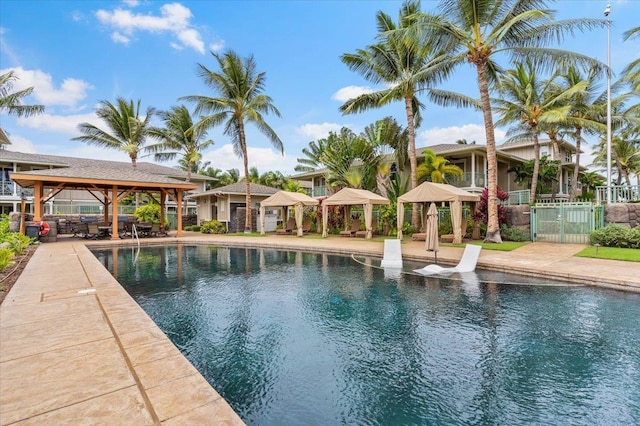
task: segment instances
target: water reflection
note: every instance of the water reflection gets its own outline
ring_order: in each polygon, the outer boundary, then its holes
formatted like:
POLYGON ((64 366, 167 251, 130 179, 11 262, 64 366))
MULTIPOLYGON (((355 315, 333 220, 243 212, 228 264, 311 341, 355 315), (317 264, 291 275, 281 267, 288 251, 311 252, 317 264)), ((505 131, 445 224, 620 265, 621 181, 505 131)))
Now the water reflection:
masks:
POLYGON ((118 278, 130 293, 248 424, 524 424, 639 424, 640 416, 640 326, 640 296, 580 287, 537 285, 537 280, 480 271, 448 277, 424 277, 379 269, 379 260, 365 259, 362 266, 350 258, 324 254, 198 246, 142 247, 136 263, 131 249, 96 251, 96 255, 118 278))

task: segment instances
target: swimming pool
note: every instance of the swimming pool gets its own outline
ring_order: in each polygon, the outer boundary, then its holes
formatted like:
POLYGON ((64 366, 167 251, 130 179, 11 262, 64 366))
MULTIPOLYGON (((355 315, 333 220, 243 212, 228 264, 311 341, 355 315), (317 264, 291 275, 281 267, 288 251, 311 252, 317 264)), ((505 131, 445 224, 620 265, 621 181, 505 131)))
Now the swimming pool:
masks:
POLYGON ((162 247, 120 248, 114 260, 112 250, 92 250, 166 334, 247 423, 265 425, 338 424, 639 424, 640 416, 640 295, 558 283, 539 286, 535 279, 483 272, 456 280, 390 274, 376 267, 376 259, 361 259, 362 264, 349 257, 276 250, 171 245, 162 247))

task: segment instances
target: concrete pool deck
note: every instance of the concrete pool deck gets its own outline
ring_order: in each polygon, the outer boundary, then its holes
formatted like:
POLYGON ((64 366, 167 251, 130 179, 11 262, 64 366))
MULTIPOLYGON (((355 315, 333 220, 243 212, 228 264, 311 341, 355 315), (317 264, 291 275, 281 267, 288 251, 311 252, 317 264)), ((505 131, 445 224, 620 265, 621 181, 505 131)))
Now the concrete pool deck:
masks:
MULTIPOLYGON (((61 237, 58 242, 41 244, 0 307, 0 425, 59 424, 210 424, 233 425, 244 424, 234 411, 206 381, 91 253, 88 248, 92 245, 126 245, 131 241, 88 241, 61 237)), ((640 263, 572 257, 585 246, 544 243, 532 243, 511 252, 483 250, 478 263, 479 268, 520 273, 640 292, 640 263)), ((383 242, 335 237, 323 239, 271 235, 266 237, 220 236, 185 233, 184 237, 151 239, 143 243, 190 243, 319 251, 338 254, 382 255, 383 242)), ((433 264, 433 254, 424 251, 424 242, 405 241, 402 245, 403 258, 433 264)), ((437 256, 440 263, 458 263, 462 248, 442 247, 437 256)))

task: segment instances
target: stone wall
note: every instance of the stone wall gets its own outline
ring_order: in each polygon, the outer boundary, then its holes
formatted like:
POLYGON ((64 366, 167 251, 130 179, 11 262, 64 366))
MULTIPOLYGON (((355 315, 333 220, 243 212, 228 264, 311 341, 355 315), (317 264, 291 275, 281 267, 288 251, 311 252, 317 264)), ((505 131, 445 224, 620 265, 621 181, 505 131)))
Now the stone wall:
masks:
MULTIPOLYGON (((228 233, 244 232, 245 224, 246 207, 238 207, 235 212, 235 215, 230 219, 233 219, 229 222, 228 233)), ((256 209, 252 209, 251 224, 251 232, 257 232, 257 222, 258 212, 256 209)))
POLYGON ((510 227, 517 227, 521 229, 527 233, 527 235, 530 235, 530 205, 518 205, 516 206, 505 206, 506 216, 506 225, 510 227))
POLYGON ((605 225, 610 224, 617 224, 626 225, 633 227, 640 225, 640 203, 631 204, 619 203, 614 203, 606 206, 605 209, 605 225))

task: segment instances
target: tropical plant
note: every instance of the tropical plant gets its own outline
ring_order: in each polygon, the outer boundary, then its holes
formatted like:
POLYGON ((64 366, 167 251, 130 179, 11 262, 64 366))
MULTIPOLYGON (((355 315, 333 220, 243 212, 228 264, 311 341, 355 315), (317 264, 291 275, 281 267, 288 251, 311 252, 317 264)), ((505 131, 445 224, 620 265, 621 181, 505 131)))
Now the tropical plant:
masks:
MULTIPOLYGON (((472 214, 473 220, 480 221, 486 225, 489 220, 489 190, 486 186, 482 192, 478 203, 475 210, 472 214)), ((497 212, 498 220, 501 227, 506 221, 506 208, 502 205, 497 205, 497 212)), ((499 200, 504 201, 509 198, 509 194, 497 187, 497 196, 499 200)))
POLYGON ((537 174, 537 182, 539 183, 536 188, 536 193, 530 196, 531 203, 535 201, 537 194, 548 193, 553 189, 553 185, 557 177, 557 171, 559 167, 559 161, 550 161, 548 156, 544 156, 539 159, 537 168, 534 159, 523 162, 523 164, 508 169, 508 172, 515 174, 514 181, 519 185, 531 188, 534 178, 534 174, 537 174))
MULTIPOLYGON (((586 19, 554 20, 554 11, 548 9, 545 0, 440 0, 438 14, 422 14, 417 25, 411 28, 417 43, 434 43, 436 50, 450 52, 449 63, 453 65, 470 64, 475 67, 480 95, 480 103, 483 115, 487 148, 488 200, 488 220, 486 242, 501 242, 498 213, 497 182, 497 165, 495 135, 489 91, 490 83, 494 82, 501 68, 494 60, 498 56, 521 62, 529 58, 541 66, 556 65, 562 67, 572 64, 594 64, 594 60, 584 55, 558 49, 549 49, 544 46, 552 42, 560 42, 566 34, 574 34, 576 30, 586 30, 607 24, 604 20, 586 19)), ((460 103, 455 94, 441 94, 440 99, 445 103, 460 103)))
POLYGON ((461 178, 464 173, 462 169, 456 165, 450 164, 448 160, 444 157, 436 155, 434 151, 430 149, 423 150, 424 162, 418 166, 417 173, 419 182, 422 182, 426 180, 436 183, 450 183, 449 178, 456 177, 461 178))
POLYGON ((137 221, 141 222, 160 223, 160 214, 161 212, 160 205, 154 203, 150 203, 140 207, 136 208, 134 212, 134 216, 137 221))
POLYGON ((326 139, 319 139, 321 140, 309 142, 308 147, 303 148, 302 152, 306 157, 297 158, 298 165, 296 165, 294 170, 300 172, 310 172, 322 167, 322 162, 321 158, 325 148, 326 139))
POLYGON ((568 67, 566 72, 560 74, 560 82, 557 90, 561 91, 579 84, 583 87, 570 96, 569 101, 571 108, 566 121, 569 133, 575 141, 576 151, 574 168, 570 191, 570 201, 575 198, 577 191, 577 182, 579 181, 581 144, 585 134, 603 134, 606 130, 606 125, 602 122, 605 115, 606 95, 597 84, 598 70, 593 66, 585 76, 577 67, 572 65, 568 67))
MULTIPOLYGON (((637 93, 640 92, 640 57, 634 59, 623 69, 622 74, 622 78, 626 81, 631 84, 631 89, 637 93)), ((627 31, 623 34, 623 40, 627 41, 628 40, 633 38, 640 37, 640 26, 631 29, 627 31)))
POLYGON ((151 107, 147 108, 145 116, 140 117, 141 99, 134 104, 133 100, 128 101, 118 96, 115 105, 105 100, 100 101, 96 113, 97 117, 104 121, 109 131, 103 130, 90 123, 85 122, 78 125, 78 130, 84 135, 72 138, 72 139, 93 145, 125 152, 130 157, 134 170, 136 167, 137 159, 144 146, 154 111, 151 107))
MULTIPOLYGON (((611 146, 612 160, 614 161, 617 172, 617 185, 621 185, 623 180, 629 186, 631 186, 631 175, 635 174, 637 177, 640 172, 640 145, 637 141, 624 139, 620 136, 612 137, 611 146)), ((607 164, 606 157, 607 148, 605 140, 601 140, 596 149, 596 153, 592 165, 599 166, 605 169, 607 164)))
POLYGON ((226 227, 223 223, 216 220, 212 220, 204 223, 200 226, 200 232, 207 234, 223 234, 227 232, 226 227))
POLYGON ((256 63, 252 55, 242 60, 233 50, 221 55, 212 53, 220 71, 211 70, 202 64, 198 64, 198 75, 217 97, 198 95, 186 96, 181 99, 196 103, 195 114, 205 114, 197 126, 203 129, 208 129, 224 123, 224 134, 231 138, 235 154, 243 160, 246 196, 245 232, 251 232, 251 200, 247 145, 246 136, 246 124, 253 123, 258 129, 272 144, 277 149, 284 155, 283 143, 275 132, 267 123, 264 118, 264 114, 272 113, 279 117, 280 113, 268 95, 264 94, 266 76, 264 72, 258 72, 256 63))
POLYGON ((34 87, 12 92, 14 81, 18 79, 18 78, 14 70, 10 70, 0 76, 0 111, 8 114, 20 117, 27 117, 44 112, 44 105, 23 105, 22 100, 33 93, 34 87))
POLYGON ((149 136, 158 140, 157 144, 150 145, 146 147, 145 151, 154 155, 155 161, 171 161, 181 154, 181 159, 185 166, 187 173, 187 181, 190 181, 193 168, 199 164, 202 157, 202 151, 213 145, 213 140, 205 140, 206 134, 206 130, 201 127, 195 127, 190 113, 186 106, 182 105, 173 107, 168 111, 161 111, 157 114, 164 123, 164 128, 158 127, 151 127, 148 131, 149 136))
POLYGON ((540 164, 540 146, 539 141, 540 125, 554 126, 557 122, 565 122, 571 108, 567 101, 576 92, 585 88, 586 82, 579 82, 561 91, 550 89, 555 86, 553 77, 545 81, 539 79, 535 68, 531 60, 524 63, 515 63, 515 69, 509 70, 499 78, 497 88, 499 97, 492 99, 495 109, 502 117, 494 124, 498 126, 512 124, 517 129, 523 128, 533 141, 534 147, 534 166, 531 174, 530 189, 530 199, 534 200, 537 193, 537 188, 540 164))
MULTIPOLYGON (((378 43, 359 49, 354 53, 342 55, 341 59, 351 70, 360 74, 367 80, 375 84, 384 83, 385 87, 377 91, 363 94, 346 102, 339 109, 345 114, 357 113, 384 106, 395 101, 402 101, 406 112, 409 147, 408 153, 411 177, 411 190, 417 186, 417 161, 415 139, 415 129, 421 124, 421 109, 425 107, 416 96, 422 92, 430 92, 434 86, 443 80, 447 74, 447 68, 442 51, 433 50, 431 43, 414 44, 403 30, 409 29, 416 21, 420 8, 420 2, 416 0, 406 0, 401 7, 397 23, 388 15, 380 10, 376 15, 378 38, 378 43)), ((412 222, 415 228, 419 223, 419 208, 415 204, 412 213, 412 222)))

